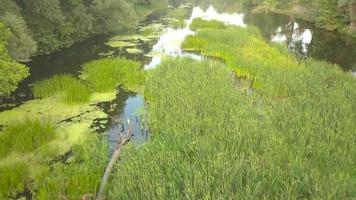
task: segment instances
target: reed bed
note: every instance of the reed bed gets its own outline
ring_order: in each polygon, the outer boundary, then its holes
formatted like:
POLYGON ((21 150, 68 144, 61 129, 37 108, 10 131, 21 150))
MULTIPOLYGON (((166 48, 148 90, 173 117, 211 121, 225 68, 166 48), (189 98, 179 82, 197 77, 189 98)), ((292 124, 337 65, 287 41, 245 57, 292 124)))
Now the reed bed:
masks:
MULTIPOLYGON (((109 195, 111 199, 353 199, 356 195, 355 169, 356 163, 356 122, 356 81, 351 75, 343 72, 335 65, 312 60, 299 61, 291 55, 286 53, 285 48, 272 46, 263 41, 255 28, 228 27, 224 30, 201 28, 194 37, 210 41, 204 46, 197 45, 202 54, 221 57, 225 65, 211 61, 199 62, 187 59, 168 59, 150 73, 147 79, 145 94, 149 104, 148 114, 152 136, 150 141, 144 146, 139 148, 132 146, 127 147, 111 184, 109 195), (248 90, 241 89, 243 83, 247 83, 248 90), (243 69, 244 76, 239 75, 243 69)), ((194 49, 195 45, 187 42, 184 46, 194 49)))
POLYGON ((59 95, 63 102, 71 104, 82 103, 88 102, 93 91, 86 82, 85 82, 70 75, 56 75, 51 78, 42 80, 34 84, 33 89, 32 88, 33 93, 36 98, 47 98, 53 96, 59 95))
POLYGON ((88 63, 84 65, 81 77, 86 81, 93 87, 96 92, 110 92, 114 91, 119 85, 123 85, 126 89, 136 89, 140 87, 144 82, 144 75, 141 69, 141 64, 137 62, 123 58, 105 58, 107 59, 96 60, 88 63))
POLYGON ((0 135, 0 143, 1 141, 0 150, 0 158, 5 156, 14 151, 21 153, 31 152, 35 150, 41 146, 49 141, 53 140, 55 137, 55 129, 53 124, 49 121, 43 121, 40 119, 32 119, 28 118, 23 121, 15 122, 9 126, 5 128, 5 129, 0 135))

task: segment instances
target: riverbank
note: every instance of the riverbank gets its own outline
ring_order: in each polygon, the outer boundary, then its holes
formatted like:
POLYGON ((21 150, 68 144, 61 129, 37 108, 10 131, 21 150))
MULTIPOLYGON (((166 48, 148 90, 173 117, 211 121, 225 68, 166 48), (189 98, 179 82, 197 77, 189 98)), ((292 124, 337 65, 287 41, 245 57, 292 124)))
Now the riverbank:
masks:
MULTIPOLYGON (((313 23, 318 27, 326 30, 335 32, 356 38, 356 28, 351 25, 346 25, 344 21, 337 18, 342 18, 341 15, 346 13, 332 13, 335 15, 326 20, 322 19, 320 12, 324 11, 319 11, 317 6, 313 5, 309 5, 293 4, 282 9, 278 8, 278 6, 274 5, 270 5, 267 3, 255 6, 251 12, 258 13, 270 13, 281 14, 286 15, 291 17, 313 23)), ((342 8, 337 8, 340 9, 342 8)))
POLYGON ((9 198, 22 197, 40 199, 46 199, 65 196, 71 199, 81 199, 86 195, 90 198, 95 197, 96 191, 109 157, 109 147, 105 132, 110 121, 110 116, 99 106, 104 102, 110 102, 116 99, 118 85, 131 90, 140 90, 144 81, 144 75, 141 68, 140 63, 118 58, 108 58, 87 63, 82 68, 81 78, 68 75, 59 75, 37 82, 33 87, 33 93, 37 99, 29 101, 17 108, 1 112, 0 117, 1 130, 0 139, 2 145, 0 149, 0 198, 9 198))

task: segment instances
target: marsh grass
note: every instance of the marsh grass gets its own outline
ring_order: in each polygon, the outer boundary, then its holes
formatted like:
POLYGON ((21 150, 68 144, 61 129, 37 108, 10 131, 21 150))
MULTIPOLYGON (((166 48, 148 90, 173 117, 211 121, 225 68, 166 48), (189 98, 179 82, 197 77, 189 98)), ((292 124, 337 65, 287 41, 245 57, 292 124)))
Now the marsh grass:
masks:
POLYGON ((31 119, 29 118, 19 122, 14 122, 10 126, 6 127, 4 131, 0 135, 0 143, 1 141, 0 150, 0 158, 5 156, 14 151, 21 153, 25 153, 34 151, 42 145, 54 139, 55 137, 55 129, 53 124, 49 121, 43 121, 40 119, 31 119))
POLYGON ((88 102, 93 91, 85 82, 70 75, 56 75, 51 78, 42 80, 35 83, 32 90, 35 97, 38 98, 45 98, 57 95, 59 95, 63 102, 68 103, 83 103, 88 102))
POLYGON ((96 92, 110 92, 114 91, 118 86, 122 84, 125 88, 130 89, 136 89, 140 87, 144 82, 144 76, 140 63, 130 60, 123 58, 107 58, 90 62, 84 65, 81 77, 86 81, 94 88, 96 92))
POLYGON ((85 140, 83 144, 80 144, 73 147, 73 157, 65 163, 59 163, 53 166, 53 169, 48 173, 46 173, 41 176, 37 177, 36 182, 38 186, 38 192, 36 198, 40 200, 55 199, 59 197, 67 199, 81 199, 85 197, 90 199, 94 199, 107 163, 108 161, 107 147, 106 140, 103 140, 93 134, 94 135, 85 140))
POLYGON ((13 162, 0 165, 0 198, 3 199, 7 199, 10 197, 14 197, 25 190, 26 186, 28 183, 28 177, 29 171, 28 167, 25 162, 21 161, 17 161, 13 162))
POLYGON ((223 22, 216 20, 204 20, 201 18, 195 18, 190 26, 191 29, 194 30, 205 28, 223 29, 225 29, 227 27, 223 22))
POLYGON ((198 29, 198 33, 185 43, 185 47, 198 50, 205 55, 221 57, 227 67, 212 61, 199 62, 185 59, 168 59, 150 73, 146 81, 145 94, 149 104, 148 117, 152 134, 151 141, 141 148, 127 147, 111 185, 109 196, 113 199, 344 199, 353 199, 356 195, 355 169, 356 163, 356 131, 356 81, 351 75, 343 73, 337 66, 322 62, 311 60, 300 62, 286 52, 284 48, 271 46, 262 40, 255 28, 228 27, 224 29, 198 29), (248 93, 240 88, 240 81, 251 83, 252 92, 248 93), (210 41, 204 45, 192 43, 197 39, 210 41))

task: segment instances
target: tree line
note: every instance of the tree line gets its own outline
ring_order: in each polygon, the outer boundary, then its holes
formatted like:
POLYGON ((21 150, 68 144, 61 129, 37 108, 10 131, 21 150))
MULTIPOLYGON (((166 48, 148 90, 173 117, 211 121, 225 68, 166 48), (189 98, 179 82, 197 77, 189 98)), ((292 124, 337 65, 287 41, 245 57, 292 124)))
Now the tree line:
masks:
MULTIPOLYGON (((31 56, 46 54, 71 46, 73 43, 87 39, 96 35, 101 35, 133 27, 137 24, 138 18, 134 8, 135 4, 150 4, 151 0, 0 0, 0 84, 0 97, 7 95, 12 91, 16 89, 17 82, 21 80, 28 75, 28 69, 23 65, 15 61, 27 61, 31 56)), ((154 0, 163 2, 165 0, 154 0)))
POLYGON ((22 60, 34 55, 47 54, 72 45, 74 42, 84 40, 94 35, 103 34, 131 26, 137 21, 133 5, 133 0, 30 0, 0 0, 0 20, 9 28, 12 33, 8 42, 8 50, 12 57, 17 60, 22 60))

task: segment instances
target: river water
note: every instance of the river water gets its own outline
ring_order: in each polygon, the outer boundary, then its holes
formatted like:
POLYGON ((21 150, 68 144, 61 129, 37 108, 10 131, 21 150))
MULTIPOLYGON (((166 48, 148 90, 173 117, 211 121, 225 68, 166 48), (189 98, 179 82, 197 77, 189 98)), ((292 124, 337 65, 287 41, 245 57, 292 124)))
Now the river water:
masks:
MULTIPOLYGON (((313 24, 299 20, 293 19, 287 16, 274 14, 254 14, 248 11, 224 12, 224 10, 217 10, 211 5, 204 8, 197 6, 192 9, 192 13, 190 18, 186 20, 186 27, 179 29, 174 29, 167 26, 163 26, 160 37, 154 40, 147 42, 142 41, 137 45, 141 48, 141 53, 129 53, 125 50, 110 47, 105 44, 111 36, 99 37, 78 43, 69 48, 53 54, 41 56, 33 58, 31 62, 27 63, 30 69, 31 76, 21 83, 19 89, 14 93, 13 97, 2 102, 3 106, 7 102, 11 104, 0 109, 9 109, 33 98, 30 88, 32 83, 39 80, 53 76, 55 74, 69 74, 78 75, 81 69, 81 65, 91 60, 105 57, 104 52, 114 52, 109 56, 121 56, 140 61, 145 69, 149 70, 157 66, 161 61, 164 56, 185 56, 199 60, 203 58, 198 55, 183 52, 181 48, 181 44, 188 35, 192 35, 195 33, 188 28, 193 19, 198 17, 209 20, 214 19, 222 21, 227 24, 241 26, 252 25, 256 26, 260 29, 263 36, 268 42, 284 43, 288 46, 289 50, 302 59, 310 57, 338 64, 346 71, 351 71, 356 70, 356 39, 341 35, 334 32, 329 32, 315 27, 313 24)), ((129 91, 121 91, 116 100, 112 102, 106 102, 105 106, 107 111, 112 117, 122 120, 122 124, 116 124, 114 119, 107 126, 108 139, 111 149, 113 149, 119 133, 128 130, 127 118, 134 122, 134 136, 133 140, 137 143, 144 143, 148 138, 148 132, 147 128, 141 128, 142 122, 139 112, 144 110, 144 99, 142 95, 136 94, 129 91)), ((142 26, 152 23, 162 23, 160 16, 151 15, 148 21, 142 22, 142 26)))

